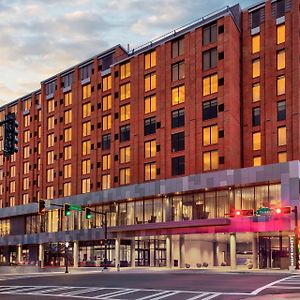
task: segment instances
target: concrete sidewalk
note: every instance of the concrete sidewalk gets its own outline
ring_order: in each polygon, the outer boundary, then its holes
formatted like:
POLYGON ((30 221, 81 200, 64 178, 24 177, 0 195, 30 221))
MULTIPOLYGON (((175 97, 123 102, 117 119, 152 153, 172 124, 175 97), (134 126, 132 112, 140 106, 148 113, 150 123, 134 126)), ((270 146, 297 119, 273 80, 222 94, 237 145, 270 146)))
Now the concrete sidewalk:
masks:
POLYGON ((288 299, 293 300, 299 300, 300 298, 300 294, 298 293, 293 293, 289 294, 272 294, 259 296, 255 297, 248 298, 244 298, 241 300, 284 300, 288 299))

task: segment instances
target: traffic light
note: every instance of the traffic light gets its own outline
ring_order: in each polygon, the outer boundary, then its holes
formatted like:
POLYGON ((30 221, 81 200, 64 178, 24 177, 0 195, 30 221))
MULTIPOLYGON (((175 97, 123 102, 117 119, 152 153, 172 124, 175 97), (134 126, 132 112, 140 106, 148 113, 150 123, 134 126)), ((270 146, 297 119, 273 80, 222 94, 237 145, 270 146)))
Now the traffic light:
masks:
POLYGON ((67 203, 65 203, 64 206, 64 215, 66 216, 70 216, 71 214, 71 205, 67 203))
POLYGON ((254 210, 252 209, 244 209, 240 210, 236 210, 232 213, 229 215, 232 217, 240 217, 253 216, 254 214, 254 210))
POLYGON ((280 207, 276 208, 272 211, 276 212, 274 213, 278 215, 279 214, 289 214, 293 211, 292 210, 290 206, 285 206, 287 207, 280 207))
POLYGON ((18 133, 18 129, 17 131, 18 126, 18 122, 16 121, 16 117, 15 113, 10 113, 5 116, 4 131, 4 156, 8 157, 18 152, 18 146, 17 148, 18 142, 18 137, 17 139, 18 133))
POLYGON ((87 219, 91 219, 92 217, 91 209, 87 207, 85 209, 85 218, 87 219))
POLYGON ((45 215, 46 209, 45 205, 45 201, 43 200, 39 200, 38 203, 38 214, 41 215, 45 215))

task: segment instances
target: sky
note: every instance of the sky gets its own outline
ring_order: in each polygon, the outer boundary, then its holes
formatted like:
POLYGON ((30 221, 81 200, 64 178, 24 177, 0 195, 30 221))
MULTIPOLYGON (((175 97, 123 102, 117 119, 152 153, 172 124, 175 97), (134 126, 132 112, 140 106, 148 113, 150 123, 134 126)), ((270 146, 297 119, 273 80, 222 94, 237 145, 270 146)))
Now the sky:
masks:
POLYGON ((127 48, 128 43, 133 48, 208 14, 225 6, 240 3, 243 8, 256 3, 256 0, 108 0, 0 0, 0 105, 7 103, 24 96, 40 88, 40 82, 109 48, 119 44, 127 48))

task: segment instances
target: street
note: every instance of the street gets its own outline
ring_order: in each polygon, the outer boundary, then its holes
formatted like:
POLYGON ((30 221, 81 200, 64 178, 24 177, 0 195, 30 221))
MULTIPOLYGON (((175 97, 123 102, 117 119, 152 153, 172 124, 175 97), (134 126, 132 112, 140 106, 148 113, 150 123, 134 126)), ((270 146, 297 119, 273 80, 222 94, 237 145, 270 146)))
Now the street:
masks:
POLYGON ((189 300, 200 299, 205 300, 214 299, 218 300, 243 299, 270 294, 275 294, 300 293, 300 275, 273 273, 222 273, 187 271, 162 271, 156 272, 152 271, 148 272, 142 271, 123 271, 119 272, 88 272, 64 274, 65 273, 48 273, 38 274, 0 275, 0 299, 18 299, 23 300, 30 299, 34 300, 43 299, 92 299, 137 300, 158 300, 162 299, 171 300, 189 300))

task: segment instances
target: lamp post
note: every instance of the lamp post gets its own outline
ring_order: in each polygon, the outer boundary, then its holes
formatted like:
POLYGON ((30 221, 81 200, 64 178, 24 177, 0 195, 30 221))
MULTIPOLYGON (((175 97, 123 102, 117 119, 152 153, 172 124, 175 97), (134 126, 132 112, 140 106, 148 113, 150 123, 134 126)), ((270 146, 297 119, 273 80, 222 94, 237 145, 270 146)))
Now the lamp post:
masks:
POLYGON ((104 252, 105 250, 104 257, 104 268, 102 269, 106 270, 108 269, 107 264, 107 212, 105 212, 104 215, 104 233, 105 243, 104 247, 105 245, 104 252))
POLYGON ((65 273, 69 273, 68 268, 68 252, 69 242, 65 242, 65 273))
POLYGON ((299 267, 299 251, 298 247, 299 241, 298 222, 298 209, 296 205, 292 211, 294 212, 295 228, 295 245, 296 251, 295 255, 296 261, 296 265, 295 267, 298 271, 299 267))

